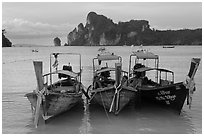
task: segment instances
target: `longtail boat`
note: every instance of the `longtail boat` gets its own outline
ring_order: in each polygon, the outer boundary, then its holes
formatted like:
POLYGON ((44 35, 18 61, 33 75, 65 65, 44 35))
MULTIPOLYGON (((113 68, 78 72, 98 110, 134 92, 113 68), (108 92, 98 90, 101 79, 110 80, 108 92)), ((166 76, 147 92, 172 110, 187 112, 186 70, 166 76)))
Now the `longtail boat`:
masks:
POLYGON ((81 71, 82 73, 81 64, 81 55, 76 53, 52 53, 50 56, 50 72, 46 74, 43 75, 43 62, 41 61, 33 61, 37 82, 37 89, 30 93, 25 94, 26 98, 27 97, 31 104, 31 108, 34 116, 34 125, 37 127, 39 120, 40 116, 42 116, 43 120, 47 120, 50 118, 65 112, 73 107, 79 103, 82 102, 82 94, 85 93, 83 86, 81 82, 81 71), (69 63, 68 65, 69 60, 72 56, 73 57, 79 60, 78 68, 77 72, 73 72, 73 68, 69 63), (59 56, 61 56, 61 59, 65 61, 59 61, 59 56), (61 66, 61 70, 59 70, 60 64, 64 64, 62 65, 61 66))
POLYGON ((182 108, 186 99, 187 99, 187 104, 191 107, 192 95, 195 90, 195 88, 194 77, 200 62, 200 58, 192 58, 191 65, 189 72, 185 81, 186 82, 180 82, 174 83, 174 72, 166 69, 160 68, 159 67, 159 56, 154 54, 151 52, 144 50, 139 50, 135 52, 134 52, 130 55, 129 68, 129 76, 130 80, 129 81, 130 85, 138 90, 141 97, 141 101, 146 101, 155 102, 156 104, 160 104, 173 109, 179 113, 180 114, 182 108), (146 61, 150 61, 152 60, 153 62, 153 67, 147 67, 147 65, 151 63, 146 61))
POLYGON ((112 112, 117 115, 131 100, 134 100, 137 95, 137 90, 134 88, 127 85, 128 77, 128 72, 122 70, 122 59, 121 57, 107 51, 103 50, 96 58, 93 58, 93 83, 88 87, 87 92, 89 93, 90 97, 90 103, 96 103, 102 106, 107 110, 110 112, 112 112), (112 64, 112 66, 109 65, 112 64))

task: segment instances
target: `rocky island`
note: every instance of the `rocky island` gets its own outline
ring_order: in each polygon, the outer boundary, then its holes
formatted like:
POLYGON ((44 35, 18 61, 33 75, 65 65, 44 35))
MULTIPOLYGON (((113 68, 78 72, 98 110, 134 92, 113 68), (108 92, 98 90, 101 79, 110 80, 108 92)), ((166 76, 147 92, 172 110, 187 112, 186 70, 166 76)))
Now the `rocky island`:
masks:
POLYGON ((145 20, 131 20, 127 22, 123 22, 115 23, 110 19, 103 15, 99 15, 94 12, 90 12, 87 16, 85 26, 81 23, 72 31, 68 34, 67 39, 67 46, 87 46, 108 45, 112 46, 133 45, 142 45, 140 44, 147 45, 202 45, 202 28, 192 30, 188 29, 174 30, 159 30, 151 29, 150 26, 149 21, 145 20))
POLYGON ((2 31, 2 47, 12 47, 12 42, 7 38, 6 38, 5 34, 6 32, 4 28, 2 31))
POLYGON ((53 43, 54 41, 54 46, 61 46, 61 42, 60 38, 56 37, 55 39, 54 37, 53 43))

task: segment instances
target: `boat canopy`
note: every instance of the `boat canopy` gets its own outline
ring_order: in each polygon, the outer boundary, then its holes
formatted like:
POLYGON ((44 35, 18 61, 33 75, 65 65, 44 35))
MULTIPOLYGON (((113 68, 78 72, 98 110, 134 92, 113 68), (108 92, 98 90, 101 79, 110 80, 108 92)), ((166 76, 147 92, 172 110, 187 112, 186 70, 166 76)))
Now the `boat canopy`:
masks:
POLYGON ((143 67, 141 68, 136 69, 133 71, 138 72, 143 72, 153 70, 161 71, 162 72, 167 72, 172 73, 174 72, 166 69, 157 68, 143 67))
POLYGON ((159 59, 159 56, 147 51, 142 51, 144 50, 140 51, 141 50, 137 51, 136 51, 131 54, 131 56, 135 56, 139 59, 159 59))
POLYGON ((112 60, 119 60, 120 58, 120 56, 115 55, 111 54, 108 54, 104 55, 98 55, 97 58, 99 61, 112 60))
MULTIPOLYGON (((96 75, 97 74, 108 71, 115 71, 117 69, 113 68, 108 67, 108 68, 101 69, 96 71, 96 75)), ((129 72, 127 72, 122 70, 122 72, 127 73, 129 72)))
POLYGON ((48 73, 42 76, 47 76, 53 74, 63 74, 68 75, 75 78, 76 77, 80 75, 80 73, 76 73, 72 71, 64 70, 58 70, 50 73, 48 73))

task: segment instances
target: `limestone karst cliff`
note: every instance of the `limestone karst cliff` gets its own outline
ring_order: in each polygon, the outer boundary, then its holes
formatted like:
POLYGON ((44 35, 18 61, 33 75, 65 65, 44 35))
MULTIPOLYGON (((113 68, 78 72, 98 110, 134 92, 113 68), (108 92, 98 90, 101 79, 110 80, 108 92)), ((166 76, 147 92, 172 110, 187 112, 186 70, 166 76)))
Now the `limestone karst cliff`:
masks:
POLYGON ((140 44, 147 45, 159 45, 172 44, 176 45, 177 44, 181 45, 183 44, 188 45, 197 44, 195 45, 202 44, 202 29, 188 30, 190 29, 176 30, 164 30, 160 31, 160 30, 151 29, 150 26, 149 21, 145 20, 131 20, 127 22, 123 22, 115 23, 110 19, 103 15, 99 15, 95 12, 91 12, 87 15, 85 27, 81 22, 73 31, 72 31, 68 34, 67 39, 68 46, 69 45, 82 45, 86 46, 109 45, 142 45, 140 44))

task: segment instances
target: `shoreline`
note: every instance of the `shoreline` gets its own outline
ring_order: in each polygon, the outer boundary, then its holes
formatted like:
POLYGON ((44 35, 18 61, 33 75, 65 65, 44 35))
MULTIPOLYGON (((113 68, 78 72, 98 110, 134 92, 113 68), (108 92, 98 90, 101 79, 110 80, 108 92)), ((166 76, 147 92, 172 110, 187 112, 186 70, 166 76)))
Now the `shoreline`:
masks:
MULTIPOLYGON (((113 46, 120 47, 128 47, 128 46, 131 47, 133 46, 126 45, 126 46, 118 45, 94 45, 90 46, 89 44, 89 46, 85 45, 77 45, 63 46, 58 46, 50 45, 52 46, 46 45, 32 45, 34 46, 30 45, 21 45, 15 46, 15 45, 11 47, 68 47, 72 46, 77 47, 75 46, 86 47, 107 47, 105 46, 109 47, 113 46)), ((201 45, 143 45, 143 47, 158 46, 163 47, 164 46, 168 47, 169 46, 179 47, 180 46, 203 46, 201 45)), ((133 47, 141 47, 138 45, 134 46, 133 47)), ((8 47, 1 47, 4 48, 10 48, 8 47)))

